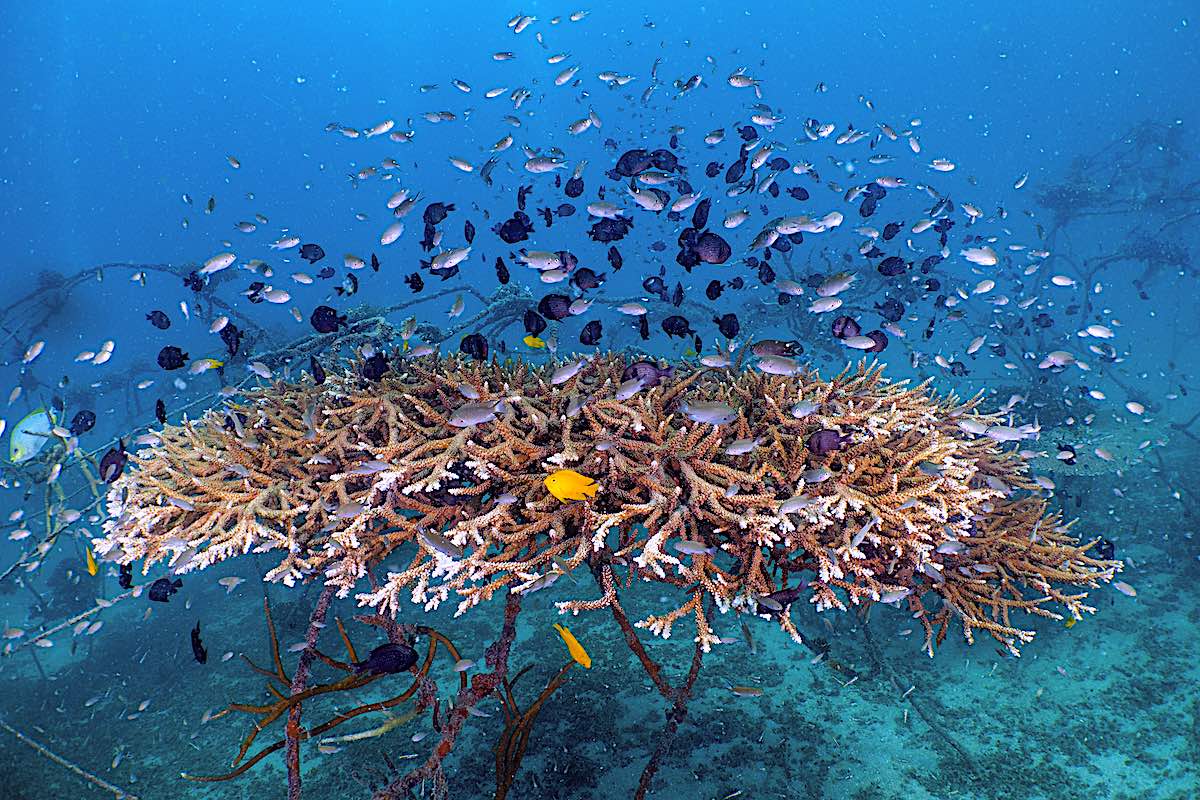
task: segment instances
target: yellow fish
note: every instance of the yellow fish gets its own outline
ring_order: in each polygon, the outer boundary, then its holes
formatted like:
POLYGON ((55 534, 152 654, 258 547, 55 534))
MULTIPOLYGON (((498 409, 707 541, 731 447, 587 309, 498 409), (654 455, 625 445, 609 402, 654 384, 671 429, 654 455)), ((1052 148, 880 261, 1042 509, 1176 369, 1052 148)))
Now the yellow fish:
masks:
POLYGON ((564 641, 572 658, 583 667, 590 670, 591 660, 589 655, 583 647, 568 629, 563 625, 556 623, 554 627, 564 641))
POLYGON ((90 547, 85 547, 86 563, 86 567, 89 575, 94 576, 98 575, 98 566, 90 547))
POLYGON ((599 487, 594 480, 573 470, 563 469, 548 475, 544 480, 544 484, 551 494, 561 501, 565 502, 569 500, 582 500, 586 497, 594 497, 599 487))
POLYGON ((534 335, 526 335, 523 340, 524 344, 534 349, 546 348, 546 344, 544 340, 534 335))
POLYGON ((1065 626, 1068 629, 1072 628, 1078 621, 1076 618, 1073 617, 1066 621, 1065 626))

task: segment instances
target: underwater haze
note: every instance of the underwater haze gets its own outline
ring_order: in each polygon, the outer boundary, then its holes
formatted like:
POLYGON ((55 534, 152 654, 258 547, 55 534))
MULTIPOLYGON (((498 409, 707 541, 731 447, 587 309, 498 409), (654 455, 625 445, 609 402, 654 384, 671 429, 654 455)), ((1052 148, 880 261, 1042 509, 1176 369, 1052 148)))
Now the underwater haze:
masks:
POLYGON ((828 798, 832 800, 1193 800, 1200 797, 1200 470, 1199 318, 1198 22, 1195 3, 524 3, 80 3, 6 4, 0 24, 0 590, 0 800, 30 798, 828 798))

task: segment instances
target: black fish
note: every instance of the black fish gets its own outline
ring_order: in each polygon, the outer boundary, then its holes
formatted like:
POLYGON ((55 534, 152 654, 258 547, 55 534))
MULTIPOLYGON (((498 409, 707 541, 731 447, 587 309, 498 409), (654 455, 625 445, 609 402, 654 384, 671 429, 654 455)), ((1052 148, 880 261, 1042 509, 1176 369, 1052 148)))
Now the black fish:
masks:
POLYGON ((1100 538, 1096 545, 1096 553, 1101 559, 1108 560, 1114 560, 1115 556, 1115 544, 1105 538, 1100 538))
POLYGON ((171 328, 171 322, 168 316, 160 310, 154 310, 146 315, 146 319, 155 327, 161 330, 165 330, 171 328))
POLYGON ((404 281, 414 293, 420 292, 424 287, 424 282, 421 276, 418 272, 414 272, 404 278, 404 281))
POLYGON ((225 325, 220 332, 220 336, 227 349, 230 358, 235 357, 238 353, 241 341, 245 334, 231 322, 225 325))
POLYGON ((606 273, 596 274, 595 271, 587 267, 581 267, 573 272, 569 282, 581 291, 585 291, 597 288, 602 285, 606 277, 606 273))
POLYGON ((707 224, 708 219, 711 207, 711 201, 707 197, 698 202, 693 212, 692 219, 692 227, 696 229, 703 229, 707 224))
POLYGON ((889 297, 881 304, 876 302, 875 307, 883 318, 888 321, 893 323, 897 322, 903 317, 905 310, 904 304, 894 298, 889 297))
POLYGON ((531 309, 527 309, 524 313, 523 324, 527 333, 533 336, 539 336, 542 331, 546 329, 547 323, 543 317, 535 311, 531 309))
POLYGON ((476 233, 474 225, 468 220, 464 222, 464 237, 467 243, 471 244, 473 241, 476 233))
POLYGON ((359 286, 359 281, 356 275, 352 273, 348 273, 345 278, 341 286, 335 287, 335 291, 338 295, 351 296, 358 292, 359 286))
POLYGON ((336 270, 331 266, 326 266, 317 273, 316 277, 320 279, 328 279, 334 276, 336 270))
POLYGON ((675 259, 677 263, 690 273, 691 269, 701 263, 701 259, 697 252, 693 249, 685 247, 678 252, 675 259))
POLYGON ((706 230, 699 236, 695 249, 701 261, 710 264, 723 264, 730 258, 732 251, 730 245, 719 235, 706 230))
POLYGON ((744 287, 744 280, 741 276, 737 276, 730 280, 727 285, 729 289, 740 290, 744 287))
POLYGON ((317 360, 314 355, 310 355, 310 370, 313 376, 316 385, 322 385, 326 380, 326 371, 317 360))
POLYGON ((165 404, 163 400, 160 398, 156 400, 155 407, 155 416, 159 423, 165 425, 167 421, 167 417, 166 413, 165 404))
POLYGON ((495 264, 495 273, 500 284, 507 284, 510 280, 510 273, 507 266, 501 257, 497 257, 495 264))
POLYGON ((920 267, 922 274, 927 274, 939 263, 945 259, 939 254, 934 254, 924 259, 921 264, 920 267))
POLYGON ((488 354, 488 343, 485 337, 478 333, 472 333, 463 337, 460 343, 460 351, 469 356, 480 361, 486 361, 488 354))
POLYGON ((540 300, 537 308, 539 313, 546 318, 556 321, 560 321, 570 315, 570 309, 571 299, 565 295, 559 294, 550 294, 545 296, 540 300))
POLYGON ((662 330, 670 337, 678 336, 683 337, 695 334, 695 331, 691 329, 688 321, 685 317, 678 315, 672 315, 662 320, 661 324, 662 330))
POLYGON ((723 284, 718 280, 714 279, 707 285, 705 293, 707 298, 711 301, 716 301, 721 296, 723 289, 723 284))
POLYGON ((184 287, 198 293, 204 289, 206 284, 204 278, 199 275, 198 272, 194 270, 182 279, 184 287))
POLYGON ((162 577, 153 582, 148 591, 148 597, 149 601, 166 603, 169 602, 169 597, 177 592, 182 585, 182 580, 177 578, 173 581, 167 577, 162 577))
POLYGON ((550 208, 546 207, 539 210, 539 212, 542 216, 547 229, 551 227, 553 223, 553 213, 550 208))
POLYGON ((713 178, 717 176, 722 168, 724 166, 715 160, 706 164, 705 173, 706 177, 713 178))
POLYGON ((873 347, 867 349, 865 352, 876 353, 881 352, 888 346, 889 342, 888 338, 884 332, 880 330, 872 330, 865 334, 866 337, 872 339, 875 343, 873 347))
POLYGON ((99 473, 101 480, 106 483, 111 483, 121 475, 128 458, 124 446, 123 439, 119 439, 117 448, 112 448, 107 451, 100 462, 99 473))
POLYGON ((301 245, 299 252, 300 257, 313 265, 325 257, 325 252, 320 245, 313 243, 307 243, 301 245))
POLYGON ((735 313, 727 313, 718 317, 714 317, 714 322, 717 323, 720 333, 728 339, 732 339, 737 336, 740 329, 740 323, 735 313))
POLYGON ((415 665, 419 655, 412 647, 402 643, 387 643, 374 648, 365 660, 353 664, 354 673, 387 674, 394 674, 408 670, 415 665))
POLYGON ((776 273, 766 261, 759 263, 757 270, 757 277, 761 284, 768 285, 774 282, 776 278, 776 273))
POLYGON ((370 262, 373 272, 379 272, 381 264, 376 254, 372 252, 370 262))
POLYGON ((562 265, 562 269, 569 271, 574 270, 578 263, 578 259, 572 252, 565 250, 560 250, 555 253, 558 257, 562 265))
POLYGON ((118 583, 121 588, 128 589, 132 587, 132 563, 128 563, 119 565, 118 583))
POLYGON ((555 211, 556 215, 561 218, 573 216, 576 212, 575 206, 565 203, 561 203, 555 211))
POLYGON ((835 318, 832 324, 832 333, 835 338, 842 339, 860 335, 861 330, 859 325, 851 316, 842 315, 835 318))
POLYGON ((620 156, 614 170, 622 177, 633 177, 651 168, 655 164, 649 152, 643 149, 634 149, 626 152, 620 156))
POLYGON ((753 141, 759 137, 757 130, 751 125, 748 124, 741 127, 737 130, 739 137, 746 142, 753 141))
POLYGON ((570 198, 576 198, 580 196, 584 190, 584 183, 582 179, 577 177, 573 177, 567 181, 563 192, 570 198))
POLYGON ((454 204, 444 204, 440 202, 435 202, 428 205, 423 212, 423 221, 428 225, 436 225, 440 223, 445 219, 449 212, 456 210, 454 204))
POLYGON ((623 259, 620 253, 615 246, 610 245, 607 256, 610 264, 614 272, 620 270, 623 265, 623 259))
POLYGON ((751 345, 751 351, 756 357, 774 356, 794 356, 803 354, 804 350, 803 346, 800 342, 793 340, 782 340, 769 339, 757 341, 751 345))
POLYGON ((389 365, 387 357, 382 352, 376 352, 362 364, 362 374, 365 379, 372 381, 378 381, 389 371, 389 365))
POLYGON ((643 280, 642 285, 643 289, 648 293, 656 295, 665 302, 667 301, 666 284, 661 276, 649 276, 643 280))
POLYGON ((96 420, 96 416, 94 412, 87 410, 81 410, 75 414, 71 421, 69 428, 69 432, 74 436, 79 436, 89 431, 94 427, 96 420))
POLYGON ((882 275, 886 277, 892 277, 900 275, 906 271, 908 266, 902 257, 898 256, 889 256, 882 261, 877 267, 877 271, 882 275))
POLYGON ((182 368, 190 356, 178 347, 174 346, 164 346, 157 355, 157 363, 162 369, 170 371, 182 368))
POLYGON ((432 250, 438 238, 438 232, 435 226, 425 223, 423 236, 419 243, 424 251, 432 250))
POLYGON ((602 218, 595 222, 588 231, 590 238, 597 242, 608 243, 619 241, 624 238, 633 226, 632 219, 624 217, 616 218, 602 218))
POLYGON ((674 307, 678 307, 682 304, 684 297, 684 291, 681 283, 678 282, 671 296, 670 301, 674 307))
POLYGON ((880 237, 885 241, 889 241, 897 235, 900 232, 903 222, 888 222, 885 226, 880 237))
POLYGON ((515 244, 526 240, 534 230, 529 217, 523 211, 514 212, 514 216, 494 228, 494 232, 507 244, 515 244))
POLYGON ((518 210, 524 212, 526 207, 527 195, 532 191, 533 187, 532 185, 526 185, 518 188, 517 196, 518 210))
POLYGON ((638 315, 638 323, 639 335, 642 340, 649 340, 650 336, 648 320, 647 315, 638 315))
POLYGON ((196 661, 201 664, 207 663, 207 650, 202 644, 200 632, 200 623, 198 620, 196 625, 191 631, 191 643, 193 655, 196 661))
POLYGON ((797 201, 804 201, 808 200, 810 196, 808 191, 805 188, 798 186, 787 189, 787 194, 797 201))
POLYGON ((347 315, 338 315, 337 311, 331 307, 324 305, 320 305, 315 308, 310 316, 310 324, 318 333, 325 334, 336 332, 341 325, 345 325, 347 321, 347 315))
POLYGON ((599 343, 602 336, 602 324, 600 320, 590 320, 582 329, 579 339, 580 343, 586 346, 593 346, 599 343))
POLYGON ((724 179, 727 184, 732 184, 738 182, 745 173, 747 165, 747 159, 743 157, 732 164, 727 168, 724 179))
POLYGON ((839 450, 850 441, 850 437, 841 435, 837 431, 830 429, 821 429, 810 435, 806 442, 807 449, 815 455, 825 455, 839 450))

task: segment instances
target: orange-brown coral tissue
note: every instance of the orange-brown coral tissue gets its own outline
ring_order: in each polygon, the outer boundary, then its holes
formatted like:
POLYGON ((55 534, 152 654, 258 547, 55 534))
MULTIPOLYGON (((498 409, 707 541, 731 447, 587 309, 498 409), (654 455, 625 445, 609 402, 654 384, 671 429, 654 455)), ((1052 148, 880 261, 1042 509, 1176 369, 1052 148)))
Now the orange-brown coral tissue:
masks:
POLYGON ((610 354, 542 367, 431 356, 400 361, 380 382, 364 385, 352 371, 317 386, 309 379, 261 387, 198 420, 163 428, 110 490, 105 535, 93 544, 107 559, 189 572, 250 551, 281 555, 267 579, 289 583, 318 579, 384 613, 397 614, 408 600, 429 609, 454 600, 460 615, 503 589, 536 592, 585 562, 597 578, 599 592, 558 602, 560 611, 577 613, 613 603, 618 573, 677 587, 681 604, 637 623, 665 638, 677 621, 691 616, 704 649, 717 641, 707 617, 712 608, 772 617, 796 639, 790 603, 803 598, 823 610, 880 602, 903 605, 922 621, 930 654, 955 619, 969 642, 982 629, 1014 652, 1034 635, 1012 612, 1055 618, 1089 612, 1085 589, 1111 579, 1121 564, 1096 558, 1047 503, 1012 444, 1003 420, 979 410, 979 401, 936 396, 929 386, 886 381, 879 366, 862 363, 827 381, 813 372, 785 377, 751 371, 680 369, 674 373, 610 354), (548 490, 547 477, 568 469, 597 483, 592 492, 567 500, 548 490), (370 585, 363 579, 386 560, 400 565, 370 585))

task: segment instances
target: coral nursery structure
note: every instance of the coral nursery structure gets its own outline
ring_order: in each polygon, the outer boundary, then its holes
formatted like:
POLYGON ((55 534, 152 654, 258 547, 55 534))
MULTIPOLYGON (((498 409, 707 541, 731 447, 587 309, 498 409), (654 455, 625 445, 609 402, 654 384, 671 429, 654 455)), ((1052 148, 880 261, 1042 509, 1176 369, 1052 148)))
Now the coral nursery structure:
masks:
MULTIPOLYGON (((157 442, 135 454, 108 494, 110 518, 94 548, 105 559, 190 572, 251 551, 281 556, 267 578, 289 584, 313 580, 388 619, 403 614, 410 600, 428 610, 453 601, 461 615, 502 593, 514 617, 520 598, 583 566, 596 584, 556 604, 563 613, 608 609, 671 709, 666 740, 678 726, 703 656, 718 641, 711 624, 716 613, 737 612, 771 618, 798 641, 791 605, 805 600, 821 611, 882 602, 902 605, 921 621, 929 654, 953 624, 970 640, 984 630, 1014 654, 1034 636, 1015 611, 1058 619, 1090 612, 1085 589, 1111 579, 1121 564, 1096 557, 1045 504, 1016 445, 1036 434, 927 387, 888 382, 879 367, 863 363, 827 381, 806 370, 787 376, 703 368, 676 373, 612 354, 555 366, 473 361, 455 357, 393 358, 382 380, 369 381, 358 371, 252 389, 243 400, 156 433, 157 442), (641 645, 637 628, 666 638, 682 624, 694 633, 694 659, 685 683, 673 688, 641 645), (672 586, 677 601, 639 622, 629 622, 619 598, 632 579, 672 586), (545 481, 564 469, 596 481, 595 492, 564 501, 545 481), (377 575, 384 558, 403 566, 377 575)), ((511 630, 494 645, 490 682, 502 686, 511 630)), ((454 734, 446 733, 419 777, 437 776, 454 734)), ((494 689, 464 687, 455 712, 494 689)), ((642 782, 644 793, 664 748, 660 745, 642 782)))

